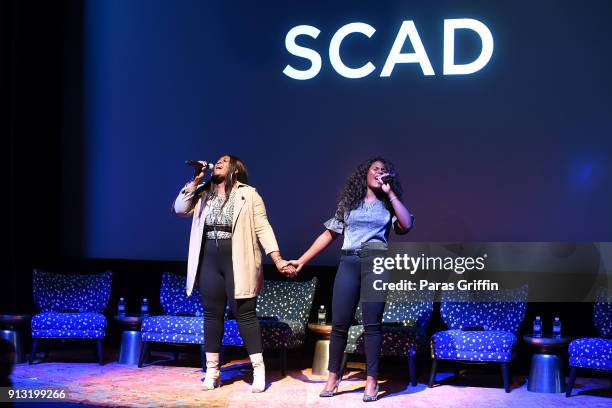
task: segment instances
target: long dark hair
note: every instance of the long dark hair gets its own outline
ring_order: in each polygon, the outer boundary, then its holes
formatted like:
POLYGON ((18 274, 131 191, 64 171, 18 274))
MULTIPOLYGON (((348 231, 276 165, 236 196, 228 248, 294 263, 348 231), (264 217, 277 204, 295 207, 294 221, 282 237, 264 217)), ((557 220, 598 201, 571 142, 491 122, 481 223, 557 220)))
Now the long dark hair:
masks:
MULTIPOLYGON (((338 209, 341 215, 359 207, 367 192, 367 177, 370 167, 374 162, 378 161, 382 162, 385 166, 387 173, 394 174, 394 179, 391 185, 393 191, 397 197, 401 200, 403 191, 396 171, 393 163, 381 157, 373 157, 358 165, 354 172, 347 179, 339 199, 338 209)), ((380 197, 389 211, 393 214, 393 208, 386 195, 380 197)))
MULTIPOLYGON (((227 203, 233 188, 237 181, 248 185, 248 172, 246 166, 242 160, 236 156, 227 154, 220 157, 230 157, 230 163, 229 168, 224 180, 222 181, 225 185, 225 201, 223 206, 227 203)), ((206 203, 216 195, 216 189, 212 189, 213 182, 210 180, 203 185, 203 192, 205 195, 203 203, 206 203)))

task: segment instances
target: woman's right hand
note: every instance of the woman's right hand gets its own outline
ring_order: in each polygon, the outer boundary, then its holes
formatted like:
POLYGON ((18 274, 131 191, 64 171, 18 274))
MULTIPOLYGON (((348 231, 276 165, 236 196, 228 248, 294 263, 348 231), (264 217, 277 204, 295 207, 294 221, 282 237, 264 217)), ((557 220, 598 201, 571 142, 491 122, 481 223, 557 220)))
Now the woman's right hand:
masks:
POLYGON ((196 187, 200 184, 201 180, 203 180, 205 176, 208 164, 206 161, 197 161, 202 164, 202 168, 199 172, 196 168, 194 174, 194 178, 192 182, 196 187))

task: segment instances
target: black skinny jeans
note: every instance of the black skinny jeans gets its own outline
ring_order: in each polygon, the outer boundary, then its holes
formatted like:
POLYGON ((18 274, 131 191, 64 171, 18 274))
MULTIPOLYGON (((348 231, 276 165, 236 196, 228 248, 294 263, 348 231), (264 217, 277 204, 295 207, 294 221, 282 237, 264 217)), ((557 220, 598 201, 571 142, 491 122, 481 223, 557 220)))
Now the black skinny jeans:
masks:
MULTIPOLYGON (((328 370, 336 374, 340 373, 343 354, 347 343, 348 332, 360 299, 361 281, 361 265, 360 258, 354 255, 350 256, 342 255, 334 283, 332 305, 332 330, 330 340, 328 370)), ((382 320, 385 302, 361 302, 362 319, 364 326, 364 340, 367 371, 367 375, 378 376, 382 339, 382 320)))
POLYGON ((199 277, 199 287, 204 313, 204 343, 205 352, 214 353, 219 353, 224 332, 224 316, 226 305, 228 301, 233 314, 236 319, 241 337, 249 354, 262 353, 262 344, 260 327, 256 314, 256 297, 245 299, 234 299, 234 284, 231 243, 231 239, 221 239, 217 241, 218 247, 215 241, 205 239, 202 246, 198 271, 199 277))

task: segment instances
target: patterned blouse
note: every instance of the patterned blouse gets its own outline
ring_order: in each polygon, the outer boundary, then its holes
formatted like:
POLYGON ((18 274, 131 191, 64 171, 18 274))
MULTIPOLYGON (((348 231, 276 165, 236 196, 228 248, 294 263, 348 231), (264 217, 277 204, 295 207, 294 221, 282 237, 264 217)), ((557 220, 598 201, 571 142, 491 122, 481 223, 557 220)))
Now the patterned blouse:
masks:
POLYGON ((230 239, 232 236, 232 228, 235 190, 233 189, 225 206, 223 205, 225 201, 225 196, 221 196, 217 195, 211 199, 209 211, 205 219, 205 231, 207 239, 230 239))

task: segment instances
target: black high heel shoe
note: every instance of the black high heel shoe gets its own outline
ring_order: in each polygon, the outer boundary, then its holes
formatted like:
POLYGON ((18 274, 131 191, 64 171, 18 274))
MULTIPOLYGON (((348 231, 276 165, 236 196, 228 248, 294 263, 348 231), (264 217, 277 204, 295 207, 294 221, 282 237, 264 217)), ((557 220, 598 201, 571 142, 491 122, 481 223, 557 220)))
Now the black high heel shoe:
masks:
POLYGON ((339 378, 331 391, 325 390, 325 389, 318 395, 323 398, 329 397, 333 397, 335 394, 336 393, 341 381, 341 378, 339 378))
POLYGON ((376 386, 375 393, 372 395, 367 395, 364 390, 363 398, 363 402, 368 402, 377 401, 378 394, 379 390, 379 385, 378 382, 376 386))

